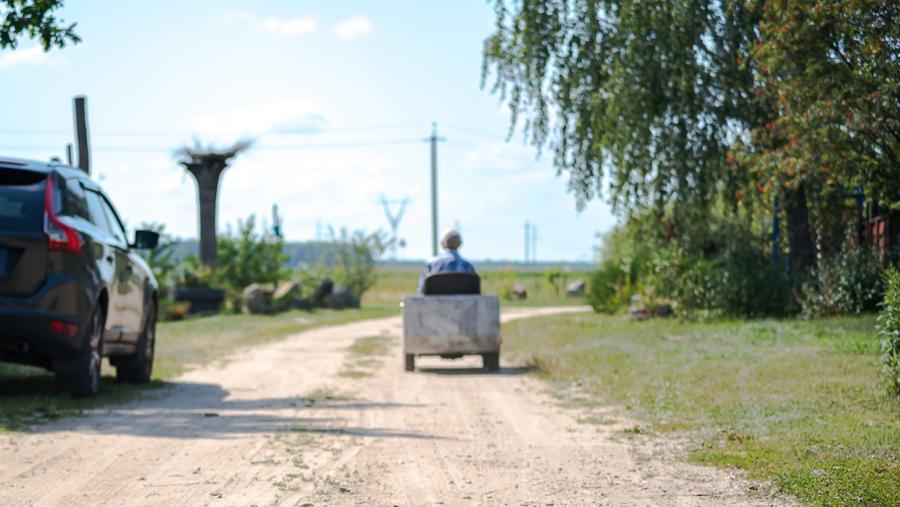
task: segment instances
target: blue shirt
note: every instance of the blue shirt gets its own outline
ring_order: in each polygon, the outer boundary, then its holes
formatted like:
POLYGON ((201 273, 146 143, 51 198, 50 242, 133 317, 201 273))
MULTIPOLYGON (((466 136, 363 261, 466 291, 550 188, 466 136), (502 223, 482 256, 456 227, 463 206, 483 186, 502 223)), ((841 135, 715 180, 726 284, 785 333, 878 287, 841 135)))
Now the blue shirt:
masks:
POLYGON ((417 291, 421 294, 424 290, 425 279, 429 276, 436 273, 458 272, 475 273, 475 270, 471 263, 462 258, 456 250, 447 250, 430 261, 427 262, 419 279, 417 291))

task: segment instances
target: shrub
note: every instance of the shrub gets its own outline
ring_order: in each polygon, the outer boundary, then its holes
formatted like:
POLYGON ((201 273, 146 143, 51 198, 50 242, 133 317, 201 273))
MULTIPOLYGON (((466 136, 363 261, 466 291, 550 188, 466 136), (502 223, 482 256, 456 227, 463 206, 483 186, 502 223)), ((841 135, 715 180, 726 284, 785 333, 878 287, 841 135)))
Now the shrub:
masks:
POLYGON ((218 239, 218 251, 219 259, 215 274, 217 281, 224 285, 233 310, 240 311, 242 304, 242 293, 245 287, 253 283, 268 284, 276 284, 288 275, 284 267, 288 257, 283 253, 283 240, 273 234, 256 232, 255 216, 251 215, 247 220, 238 221, 237 232, 232 235, 231 231, 218 239))
POLYGON ((359 230, 351 234, 342 229, 339 237, 333 237, 326 259, 326 263, 331 265, 335 283, 346 285, 359 298, 374 285, 377 279, 375 267, 376 261, 383 253, 388 245, 380 231, 368 234, 359 230))
POLYGON ((691 315, 702 312, 734 316, 755 317, 790 313, 793 308, 788 281, 781 266, 771 263, 766 254, 763 243, 746 231, 731 229, 722 233, 719 239, 724 245, 708 256, 687 254, 678 248, 657 251, 651 263, 652 268, 647 282, 656 296, 671 299, 681 314, 691 315))
POLYGON ((711 310, 715 308, 717 299, 715 293, 717 282, 713 263, 699 256, 687 255, 683 250, 675 248, 656 251, 650 263, 651 268, 647 277, 647 285, 654 296, 672 300, 679 312, 690 316, 701 310, 711 310))
POLYGON ((884 371, 888 378, 890 386, 895 394, 900 395, 900 271, 892 268, 885 273, 884 280, 885 289, 883 302, 881 304, 881 312, 878 318, 878 330, 881 336, 881 352, 884 363, 884 371))
POLYGON ((612 313, 626 302, 631 294, 631 289, 627 274, 617 263, 611 260, 602 262, 599 269, 593 272, 590 277, 590 281, 588 285, 587 300, 596 312, 605 313, 612 313))
POLYGON ((791 294, 790 284, 783 265, 772 263, 764 249, 764 244, 750 235, 737 232, 730 235, 731 239, 718 261, 714 273, 717 290, 716 306, 724 313, 731 316, 759 317, 766 316, 779 316, 795 312, 796 307, 791 294))
POLYGON ((809 279, 802 285, 800 301, 804 316, 809 318, 845 314, 856 314, 876 310, 884 289, 881 265, 877 253, 871 248, 847 244, 837 254, 819 261, 817 269, 813 270, 809 279))

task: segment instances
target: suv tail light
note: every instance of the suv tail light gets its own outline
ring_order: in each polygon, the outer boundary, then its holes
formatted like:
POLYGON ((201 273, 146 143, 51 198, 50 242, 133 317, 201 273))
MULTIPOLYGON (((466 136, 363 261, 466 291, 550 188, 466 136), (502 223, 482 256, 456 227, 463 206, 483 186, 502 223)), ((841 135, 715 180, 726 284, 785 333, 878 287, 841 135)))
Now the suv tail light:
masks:
POLYGON ((54 333, 65 336, 72 337, 76 335, 78 331, 78 325, 54 319, 50 319, 49 324, 51 329, 54 333))
POLYGON ((78 253, 82 253, 82 240, 78 232, 73 228, 67 225, 60 220, 56 214, 55 189, 55 179, 51 174, 46 181, 46 186, 44 204, 44 232, 48 238, 48 249, 52 251, 78 253))

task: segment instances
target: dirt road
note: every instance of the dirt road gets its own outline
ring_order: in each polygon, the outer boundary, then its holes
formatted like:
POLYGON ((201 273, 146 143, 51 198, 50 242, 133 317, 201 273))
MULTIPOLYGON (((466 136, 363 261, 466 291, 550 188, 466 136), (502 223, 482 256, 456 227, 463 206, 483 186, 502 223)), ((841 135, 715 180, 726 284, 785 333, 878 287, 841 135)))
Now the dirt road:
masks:
MULTIPOLYGON (((579 424, 580 412, 564 407, 545 392, 545 386, 514 365, 504 363, 500 374, 482 374, 478 358, 458 360, 422 359, 419 373, 405 373, 401 365, 399 318, 394 317, 308 331, 276 343, 244 351, 226 363, 192 371, 169 389, 151 393, 148 399, 33 428, 32 432, 0 436, 0 505, 401 505, 766 505, 774 502, 749 494, 750 484, 725 471, 684 464, 672 458, 673 445, 657 437, 629 436, 621 430, 634 423, 610 414, 613 424, 579 424), (389 337, 369 342, 389 346, 383 356, 355 355, 348 350, 358 339, 376 336, 389 337)), ((573 310, 560 308, 506 311, 504 319, 573 310)))

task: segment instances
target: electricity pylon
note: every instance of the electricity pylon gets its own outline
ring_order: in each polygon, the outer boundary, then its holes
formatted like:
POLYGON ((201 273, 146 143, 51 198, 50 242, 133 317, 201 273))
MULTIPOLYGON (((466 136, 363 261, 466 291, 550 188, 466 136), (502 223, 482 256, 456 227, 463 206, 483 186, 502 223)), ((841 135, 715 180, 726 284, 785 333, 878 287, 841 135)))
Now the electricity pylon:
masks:
POLYGON ((404 214, 406 206, 409 200, 407 196, 400 200, 389 200, 382 196, 381 195, 380 201, 383 206, 386 217, 391 227, 392 235, 391 242, 392 256, 395 261, 397 258, 397 251, 398 243, 401 241, 398 237, 398 232, 399 224, 404 214), (399 207, 396 214, 392 213, 391 208, 391 204, 399 204, 399 207))

